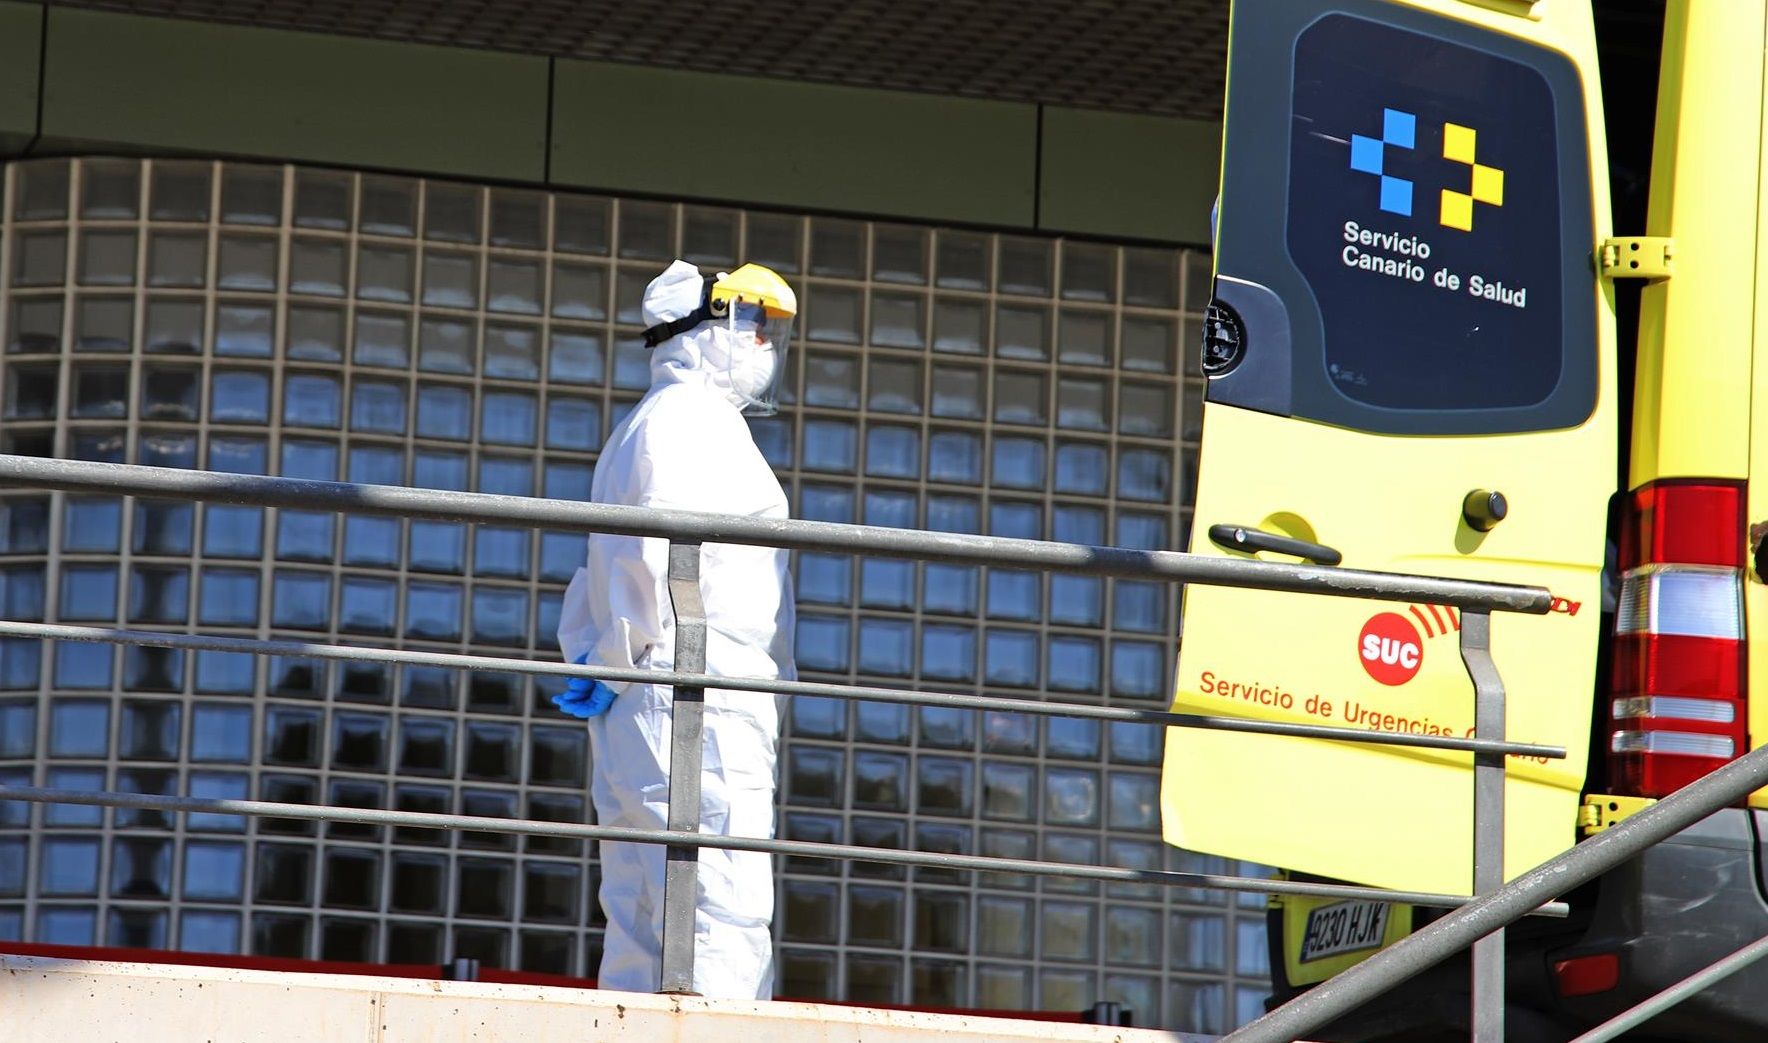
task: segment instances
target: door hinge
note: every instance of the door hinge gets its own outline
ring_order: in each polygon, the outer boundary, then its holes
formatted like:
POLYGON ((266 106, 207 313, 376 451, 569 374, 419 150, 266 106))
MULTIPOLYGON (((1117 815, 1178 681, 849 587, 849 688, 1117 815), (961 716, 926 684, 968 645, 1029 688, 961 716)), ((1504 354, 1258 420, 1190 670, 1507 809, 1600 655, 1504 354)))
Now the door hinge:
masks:
POLYGON ((1638 236, 1634 237, 1616 237, 1605 239, 1598 250, 1599 272, 1603 279, 1631 278, 1666 279, 1673 275, 1674 241, 1669 237, 1638 236))
POLYGON ((1637 812, 1655 803, 1657 799, 1599 794, 1587 794, 1579 810, 1578 825, 1581 833, 1586 836, 1606 831, 1637 812))

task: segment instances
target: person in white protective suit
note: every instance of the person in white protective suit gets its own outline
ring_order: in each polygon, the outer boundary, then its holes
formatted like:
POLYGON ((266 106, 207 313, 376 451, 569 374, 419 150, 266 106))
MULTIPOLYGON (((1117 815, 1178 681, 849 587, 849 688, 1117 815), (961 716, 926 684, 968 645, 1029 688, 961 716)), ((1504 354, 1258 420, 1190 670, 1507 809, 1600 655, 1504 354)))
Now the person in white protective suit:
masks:
MULTIPOLYGON (((775 272, 753 263, 711 278, 679 259, 648 286, 642 303, 651 348, 652 388, 610 436, 599 458, 591 491, 594 502, 778 518, 788 517, 787 498, 750 434, 743 416, 772 413, 797 304, 794 293, 775 272)), ((673 669, 674 619, 667 584, 667 540, 596 534, 589 537, 587 564, 575 574, 566 594, 558 637, 569 661, 625 668, 673 669)), ((601 824, 660 829, 666 827, 673 691, 670 686, 575 679, 555 701, 564 711, 588 719, 596 817, 601 824)), ((707 543, 702 547, 700 583, 707 622, 707 673, 793 679, 794 604, 785 550, 707 543)), ((771 932, 775 887, 768 853, 700 850, 695 925, 693 991, 708 997, 772 999, 774 974, 771 932)), ((708 689, 705 696, 701 831, 747 837, 773 836, 778 703, 767 694, 708 689)), ((665 847, 603 841, 600 900, 607 919, 599 985, 611 989, 652 992, 659 988, 665 847)))

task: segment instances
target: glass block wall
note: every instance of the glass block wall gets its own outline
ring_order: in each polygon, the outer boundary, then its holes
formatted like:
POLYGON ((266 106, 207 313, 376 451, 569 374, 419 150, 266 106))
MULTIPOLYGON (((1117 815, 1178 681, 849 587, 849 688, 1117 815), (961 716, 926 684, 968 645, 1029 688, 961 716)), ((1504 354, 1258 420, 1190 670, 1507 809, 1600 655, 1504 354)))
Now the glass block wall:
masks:
MULTIPOLYGON (((804 338, 781 415, 753 427, 801 517, 1149 548, 1184 546, 1199 417, 1195 322, 1207 296, 1208 259, 1200 253, 278 166, 100 159, 27 161, 6 167, 0 271, 0 451, 546 497, 586 498, 599 443, 649 383, 638 304, 643 286, 675 255, 714 269, 753 260, 785 272, 800 289, 804 338)), ((550 683, 511 675, 10 640, 0 642, 0 781, 584 821, 587 749, 581 729, 550 707, 550 683)), ((600 954, 594 852, 581 842, 83 808, 0 806, 0 938, 406 963, 474 957, 491 966, 593 976, 600 954)), ((0 617, 549 657, 563 584, 581 559, 581 538, 503 528, 0 489, 0 617)), ((1106 998, 1128 1004, 1140 1024, 1213 1032, 1253 1015, 1267 990, 1262 898, 785 859, 780 876, 781 993, 795 997, 996 1008, 1078 1009, 1106 998)), ((1136 866, 1233 869, 1158 841, 1158 732, 1144 727, 796 699, 781 760, 780 831, 791 838, 1136 866)), ((1165 703, 1179 627, 1174 592, 1156 584, 799 554, 799 664, 806 677, 1156 706, 1165 703)))

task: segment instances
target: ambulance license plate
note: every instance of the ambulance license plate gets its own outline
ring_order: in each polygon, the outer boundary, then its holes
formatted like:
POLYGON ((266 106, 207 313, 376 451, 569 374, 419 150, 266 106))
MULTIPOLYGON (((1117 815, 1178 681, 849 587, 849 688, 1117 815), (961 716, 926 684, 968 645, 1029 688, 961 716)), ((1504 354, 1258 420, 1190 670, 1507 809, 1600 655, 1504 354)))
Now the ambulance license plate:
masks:
POLYGON ((1372 901, 1344 901, 1315 908, 1309 912, 1298 959, 1304 963, 1340 954, 1378 948, 1384 943, 1391 906, 1387 903, 1372 901))

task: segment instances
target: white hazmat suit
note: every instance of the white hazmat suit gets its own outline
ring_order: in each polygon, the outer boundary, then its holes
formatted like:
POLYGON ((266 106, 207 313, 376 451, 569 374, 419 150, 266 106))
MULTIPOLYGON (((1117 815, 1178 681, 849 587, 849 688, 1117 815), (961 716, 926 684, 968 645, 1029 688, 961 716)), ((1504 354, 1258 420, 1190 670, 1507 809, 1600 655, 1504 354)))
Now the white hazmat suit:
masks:
MULTIPOLYGON (((592 488, 594 502, 780 518, 788 517, 787 498, 750 434, 740 409, 754 394, 732 383, 770 379, 773 361, 754 362, 754 342, 708 321, 660 344, 651 358, 652 388, 610 436, 599 457, 592 488)), ((565 659, 615 667, 674 668, 674 620, 667 584, 667 540, 595 534, 589 537, 587 565, 575 574, 565 598, 558 637, 565 659)), ((700 583, 707 621, 707 673, 795 679, 792 651, 794 606, 785 550, 708 543, 702 547, 700 583)), ((771 933, 775 891, 769 854, 701 848, 698 867, 693 988, 704 997, 772 999, 774 974, 771 933)), ((666 828, 673 690, 670 686, 607 682, 617 694, 606 714, 589 718, 593 802, 601 824, 659 829, 666 828)), ((708 689, 705 694, 701 832, 748 837, 773 837, 778 704, 767 694, 708 689)), ((603 841, 600 900, 607 919, 599 986, 611 989, 654 992, 660 984, 665 847, 603 841)), ((677 260, 648 287, 642 306, 648 326, 684 317, 701 303, 704 281, 695 267, 677 260)))

